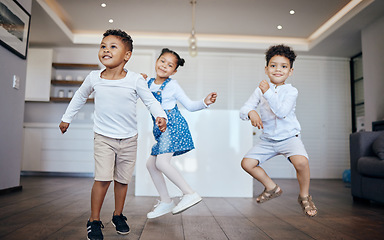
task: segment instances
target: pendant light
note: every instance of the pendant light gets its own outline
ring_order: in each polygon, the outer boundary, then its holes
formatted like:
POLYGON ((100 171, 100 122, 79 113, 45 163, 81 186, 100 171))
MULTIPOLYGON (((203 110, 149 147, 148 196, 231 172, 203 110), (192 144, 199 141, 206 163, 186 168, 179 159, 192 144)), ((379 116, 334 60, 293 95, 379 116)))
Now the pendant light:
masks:
POLYGON ((197 40, 195 34, 195 7, 197 2, 196 0, 192 0, 191 2, 192 6, 192 26, 191 35, 189 38, 189 53, 191 57, 196 57, 198 52, 197 51, 197 40))

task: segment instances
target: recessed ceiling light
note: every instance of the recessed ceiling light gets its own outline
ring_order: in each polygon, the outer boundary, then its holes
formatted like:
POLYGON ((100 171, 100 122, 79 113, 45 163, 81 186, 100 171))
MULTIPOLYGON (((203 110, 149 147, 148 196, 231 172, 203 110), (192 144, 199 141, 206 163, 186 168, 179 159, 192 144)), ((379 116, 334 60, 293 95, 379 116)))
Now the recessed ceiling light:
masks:
POLYGON ((283 28, 282 25, 278 25, 277 28, 277 29, 281 30, 283 28))
POLYGON ((101 6, 101 7, 105 8, 107 6, 106 3, 102 3, 101 6))
POLYGON ((289 14, 290 13, 292 15, 296 14, 295 13, 295 11, 294 10, 290 10, 289 14))
POLYGON ((109 23, 113 23, 115 21, 113 19, 109 19, 109 23))

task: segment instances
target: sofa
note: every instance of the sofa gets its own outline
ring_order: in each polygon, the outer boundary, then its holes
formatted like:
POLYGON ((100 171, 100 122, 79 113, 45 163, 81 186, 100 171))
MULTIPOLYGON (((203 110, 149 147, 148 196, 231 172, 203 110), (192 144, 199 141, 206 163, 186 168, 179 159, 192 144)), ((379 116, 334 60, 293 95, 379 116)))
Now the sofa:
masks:
POLYGON ((354 201, 368 200, 377 202, 384 203, 384 131, 374 131, 372 132, 358 132, 350 134, 350 156, 351 178, 351 191, 354 201))

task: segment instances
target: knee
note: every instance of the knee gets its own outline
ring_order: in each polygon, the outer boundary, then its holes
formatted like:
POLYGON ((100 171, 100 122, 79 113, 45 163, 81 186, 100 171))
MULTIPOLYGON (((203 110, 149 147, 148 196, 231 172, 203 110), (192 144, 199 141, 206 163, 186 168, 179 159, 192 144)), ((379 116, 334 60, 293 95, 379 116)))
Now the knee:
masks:
POLYGON ((244 170, 248 172, 252 169, 258 166, 259 161, 257 160, 247 158, 243 158, 241 162, 241 166, 244 170))
POLYGON ((152 169, 153 164, 152 164, 148 161, 147 160, 146 167, 149 171, 152 169))
POLYGON ((155 166, 158 170, 163 171, 163 170, 165 167, 165 166, 167 163, 163 161, 156 161, 155 166))
POLYGON ((146 167, 148 170, 149 171, 150 171, 156 168, 156 165, 154 160, 152 159, 148 159, 148 161, 146 163, 146 167))
POLYGON ((301 158, 296 158, 294 162, 293 161, 294 166, 298 172, 299 171, 305 170, 309 168, 309 163, 307 158, 305 157, 299 157, 301 158))
POLYGON ((110 185, 111 181, 100 181, 96 180, 95 182, 94 180, 93 189, 108 189, 109 185, 110 185))
POLYGON ((129 185, 126 183, 124 183, 114 180, 114 184, 118 186, 126 187, 129 185))

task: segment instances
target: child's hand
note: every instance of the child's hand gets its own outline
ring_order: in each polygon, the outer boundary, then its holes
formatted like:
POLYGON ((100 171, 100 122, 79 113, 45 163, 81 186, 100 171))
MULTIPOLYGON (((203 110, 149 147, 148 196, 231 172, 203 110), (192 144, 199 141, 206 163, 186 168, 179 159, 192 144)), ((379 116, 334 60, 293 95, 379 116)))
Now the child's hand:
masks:
POLYGON ((267 81, 266 80, 262 80, 260 84, 259 83, 259 88, 260 88, 263 94, 269 89, 269 85, 267 81))
POLYGON ((263 129, 263 124, 259 115, 255 110, 253 110, 248 113, 248 116, 251 121, 252 126, 257 127, 259 129, 263 129))
POLYGON ((155 123, 156 121, 156 124, 159 128, 161 132, 165 132, 166 128, 167 128, 166 119, 162 117, 157 117, 155 123))
POLYGON ((144 73, 139 73, 144 77, 142 78, 147 79, 148 75, 144 73))
POLYGON ((211 104, 215 103, 217 97, 217 93, 215 92, 213 92, 209 94, 208 95, 204 100, 204 102, 207 106, 211 104))
POLYGON ((62 121, 59 126, 60 129, 63 134, 66 132, 69 126, 69 123, 64 122, 62 121))

